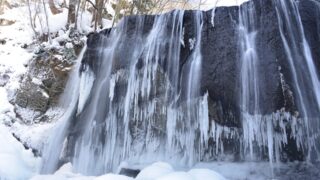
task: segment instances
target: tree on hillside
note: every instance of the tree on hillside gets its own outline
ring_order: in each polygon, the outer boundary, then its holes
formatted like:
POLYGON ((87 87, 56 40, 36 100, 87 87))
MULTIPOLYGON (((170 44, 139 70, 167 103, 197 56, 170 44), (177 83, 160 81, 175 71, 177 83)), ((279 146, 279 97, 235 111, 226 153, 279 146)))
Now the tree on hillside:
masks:
MULTIPOLYGON (((50 38, 49 31, 47 26, 49 26, 47 10, 48 6, 49 7, 51 14, 55 15, 63 12, 63 10, 68 10, 67 25, 67 29, 72 25, 76 30, 79 26, 78 20, 80 20, 84 11, 92 13, 92 17, 91 26, 95 32, 98 28, 102 28, 104 18, 112 22, 112 27, 124 16, 136 14, 151 14, 165 12, 178 7, 183 8, 187 7, 188 0, 120 0, 63 0, 63 4, 57 4, 57 0, 26 0, 29 7, 30 24, 35 34, 39 34, 40 33, 35 31, 40 29, 35 26, 40 26, 42 30, 41 32, 44 33, 50 38), (43 32, 46 28, 47 32, 43 32)), ((3 4, 7 0, 0 0, 0 3, 3 4)))
POLYGON ((49 6, 52 14, 55 14, 53 15, 61 13, 62 11, 58 9, 55 5, 54 0, 49 0, 49 6))
POLYGON ((73 24, 76 22, 76 10, 75 12, 77 4, 77 0, 69 0, 68 15, 68 21, 67 19, 68 25, 73 24))

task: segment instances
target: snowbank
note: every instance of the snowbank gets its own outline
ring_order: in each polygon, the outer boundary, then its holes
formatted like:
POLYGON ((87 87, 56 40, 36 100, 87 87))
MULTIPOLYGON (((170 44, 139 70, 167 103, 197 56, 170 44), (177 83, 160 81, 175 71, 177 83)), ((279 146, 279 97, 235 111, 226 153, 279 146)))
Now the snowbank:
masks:
POLYGON ((4 40, 5 44, 0 44, 0 76, 7 78, 1 80, 0 84, 0 179, 12 180, 21 179, 27 179, 36 174, 40 165, 40 158, 35 158, 31 150, 32 149, 26 150, 22 143, 30 144, 30 145, 40 149, 41 144, 45 139, 43 135, 47 134, 46 131, 50 128, 50 124, 46 125, 28 126, 19 123, 14 110, 14 106, 9 102, 14 98, 16 91, 19 87, 22 76, 26 73, 27 68, 26 65, 33 55, 33 51, 26 48, 25 45, 32 44, 33 32, 29 25, 28 12, 27 7, 23 6, 5 10, 4 14, 0 15, 0 18, 7 19, 13 21, 14 23, 10 25, 0 27, 0 39, 4 40), (13 133, 23 141, 23 143, 17 140, 13 135, 13 133))
POLYGON ((161 162, 157 162, 143 169, 138 175, 136 179, 139 180, 150 180, 158 178, 163 176, 174 172, 174 170, 171 165, 170 165, 166 163, 161 162))
POLYGON ((31 177, 36 172, 38 167, 40 163, 40 159, 34 157, 31 150, 26 150, 21 143, 17 141, 3 124, 0 124, 0 142, 1 146, 0 151, 0 179, 6 179, 10 180, 13 179, 27 179, 31 177))
MULTIPOLYGON (((37 172, 40 165, 40 158, 35 158, 31 150, 32 149, 26 150, 25 148, 11 133, 8 127, 2 123, 10 124, 12 119, 15 118, 14 109, 13 105, 10 104, 7 97, 7 93, 5 87, 0 87, 0 179, 12 180, 21 179, 27 179, 34 175, 37 172)), ((24 134, 28 132, 25 128, 24 134)))
POLYGON ((10 127, 10 131, 14 132, 14 134, 18 137, 29 147, 34 148, 32 149, 42 150, 44 145, 45 145, 45 140, 48 139, 49 133, 52 129, 52 127, 56 124, 54 123, 47 123, 35 124, 31 126, 30 125, 26 125, 25 125, 17 122, 13 123, 11 129, 10 127))
MULTIPOLYGON (((0 18, 11 20, 14 22, 12 25, 5 26, 1 26, 0 31, 0 39, 4 40, 6 44, 0 44, 0 75, 7 77, 7 80, 1 83, 3 87, 1 91, 1 100, 0 108, 4 107, 4 103, 11 99, 15 94, 16 89, 19 88, 19 82, 22 76, 26 71, 26 66, 27 62, 31 59, 33 55, 31 51, 27 49, 21 48, 26 44, 31 44, 33 35, 31 28, 29 28, 27 13, 27 7, 20 7, 6 10, 4 14, 0 15, 0 18), (6 92, 3 90, 6 89, 6 92)), ((1 115, 4 112, 0 112, 1 115)))
POLYGON ((14 112, 14 106, 11 104, 9 102, 7 91, 5 87, 0 87, 0 124, 11 124, 12 122, 16 117, 16 116, 14 112))
POLYGON ((63 180, 71 179, 74 180, 132 180, 132 178, 126 176, 113 174, 107 174, 100 176, 96 177, 92 176, 84 176, 80 174, 73 173, 72 171, 72 167, 71 163, 66 163, 68 164, 63 165, 60 169, 53 174, 51 175, 37 175, 31 178, 31 180, 58 180, 56 179, 63 180))
POLYGON ((153 164, 149 166, 148 166, 141 171, 136 178, 138 180, 226 180, 223 176, 216 172, 212 170, 208 169, 192 169, 187 172, 181 171, 175 171, 172 166, 166 163, 162 162, 157 162, 153 164))
POLYGON ((9 102, 7 97, 7 93, 5 88, 1 87, 0 88, 0 116, 8 112, 13 111, 13 107, 9 102))
MULTIPOLYGON (((144 168, 138 175, 135 179, 138 180, 226 180, 223 176, 216 172, 208 169, 193 169, 187 172, 179 171, 174 171, 173 167, 169 164, 162 162, 157 162, 153 164, 144 168)), ((72 173, 72 167, 71 162, 63 166, 56 172, 52 175, 38 175, 33 177, 32 180, 50 180, 59 179, 63 180, 67 179, 80 180, 132 180, 135 178, 128 177, 123 175, 111 174, 107 174, 100 176, 96 177, 90 176, 83 176, 79 174, 72 173)))

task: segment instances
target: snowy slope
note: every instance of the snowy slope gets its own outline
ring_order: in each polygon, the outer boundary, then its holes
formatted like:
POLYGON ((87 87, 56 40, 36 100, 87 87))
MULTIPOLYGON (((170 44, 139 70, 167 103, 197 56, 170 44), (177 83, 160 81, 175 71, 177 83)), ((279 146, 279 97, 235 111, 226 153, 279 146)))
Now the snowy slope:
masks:
MULTIPOLYGON (((11 25, 7 26, 1 26, 0 31, 0 39, 5 41, 5 44, 0 44, 0 78, 5 75, 10 78, 5 81, 9 82, 4 86, 8 92, 8 97, 14 97, 14 92, 19 86, 19 81, 22 75, 27 71, 25 66, 30 58, 32 57, 32 53, 27 50, 22 48, 21 46, 32 42, 32 33, 27 22, 29 22, 25 15, 27 13, 25 8, 13 8, 15 9, 10 9, 6 11, 3 15, 0 15, 0 19, 1 18, 14 21, 15 23, 11 25)), ((6 84, 4 82, 0 84, 6 84)))
POLYGON ((26 179, 34 175, 38 168, 40 164, 40 159, 33 156, 31 150, 25 150, 22 144, 15 139, 6 127, 2 124, 0 124, 0 179, 26 179))
POLYGON ((40 159, 34 157, 31 150, 26 150, 24 146, 12 135, 11 128, 4 125, 14 125, 19 123, 16 120, 16 115, 14 112, 14 106, 8 102, 14 97, 16 91, 19 86, 19 82, 21 78, 26 71, 26 64, 32 56, 32 52, 22 48, 23 44, 30 44, 32 41, 32 32, 27 22, 26 8, 22 7, 23 8, 15 8, 6 10, 4 14, 0 16, 2 18, 16 22, 14 24, 7 26, 1 26, 0 31, 0 39, 5 41, 5 44, 0 44, 0 101, 0 179, 25 179, 34 175, 37 171, 37 169, 40 163, 40 159))
POLYGON ((27 45, 33 43, 33 33, 29 25, 29 20, 27 15, 28 13, 26 6, 7 9, 3 15, 0 15, 0 18, 16 22, 11 25, 0 27, 0 39, 5 41, 5 43, 0 45, 0 179, 27 179, 36 173, 41 159, 34 157, 34 156, 31 150, 26 150, 22 143, 17 140, 13 135, 14 134, 20 138, 24 143, 33 145, 34 146, 40 146, 43 141, 46 132, 52 125, 48 124, 29 126, 19 122, 14 111, 14 106, 9 102, 14 98, 16 91, 19 87, 20 81, 26 72, 26 65, 33 55, 33 50, 23 49, 27 45))
MULTIPOLYGON (((8 1, 15 4, 11 9, 6 7, 4 14, 0 15, 0 19, 8 20, 15 23, 2 26, 0 26, 0 116, 0 137, 0 179, 27 179, 32 175, 38 171, 36 167, 39 159, 34 157, 30 150, 25 152, 23 144, 33 148, 41 152, 46 141, 54 125, 54 121, 50 123, 41 123, 25 125, 19 118, 15 112, 15 105, 12 103, 16 95, 18 89, 23 78, 27 72, 27 66, 29 62, 33 57, 38 43, 34 39, 34 33, 30 25, 29 12, 28 7, 19 1, 16 2, 8 1), (11 161, 13 164, 6 164, 11 161), (21 142, 17 141, 16 136, 21 142)), ((47 4, 49 28, 51 33, 58 33, 58 36, 49 43, 42 43, 46 47, 59 46, 59 42, 69 38, 65 28, 67 21, 67 9, 63 9, 63 12, 55 15, 51 13, 47 4)), ((91 14, 86 11, 79 18, 79 30, 84 33, 88 33, 92 31, 91 25, 91 14)), ((41 35, 49 30, 45 27, 41 27, 40 23, 41 19, 43 25, 45 17, 42 11, 36 19, 36 32, 41 35)), ((27 117, 33 117, 33 110, 24 108, 19 108, 20 113, 27 117)), ((55 117, 61 113, 56 107, 55 109, 50 109, 45 113, 50 117, 55 117)), ((35 13, 33 4, 31 8, 32 13, 35 13)), ((58 48, 65 48, 63 46, 58 48)))

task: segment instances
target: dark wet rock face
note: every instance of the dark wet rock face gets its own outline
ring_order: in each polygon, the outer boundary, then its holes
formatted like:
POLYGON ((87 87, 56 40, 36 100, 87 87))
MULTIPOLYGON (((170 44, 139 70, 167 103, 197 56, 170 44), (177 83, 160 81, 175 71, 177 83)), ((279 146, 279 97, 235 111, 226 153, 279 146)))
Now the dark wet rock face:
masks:
MULTIPOLYGON (((201 78, 201 93, 209 92, 209 102, 211 107, 210 116, 222 125, 226 125, 232 127, 240 127, 241 125, 239 118, 241 111, 239 105, 239 88, 240 72, 238 31, 239 15, 239 7, 222 7, 216 9, 214 20, 214 27, 211 21, 212 11, 203 12, 203 26, 201 36, 202 69, 201 78)), ((260 80, 259 84, 262 90, 260 97, 261 114, 269 114, 284 107, 289 110, 295 108, 289 95, 284 94, 280 78, 280 72, 286 71, 287 63, 277 21, 277 15, 274 7, 272 1, 255 0, 255 4, 257 11, 257 33, 256 37, 258 57, 264 61, 259 61, 259 72, 260 80), (285 68, 279 69, 280 66, 285 68)), ((132 55, 124 50, 134 48, 135 44, 135 31, 139 19, 133 16, 127 18, 125 22, 126 34, 125 42, 120 43, 120 47, 118 47, 113 66, 114 70, 125 68, 129 63, 125 61, 132 55)), ((100 61, 96 60, 103 55, 101 49, 107 41, 103 36, 107 36, 110 30, 106 30, 98 34, 90 34, 88 37, 88 48, 85 54, 82 62, 82 66, 90 66, 95 73, 99 66, 100 61)), ((189 41, 195 37, 194 25, 192 11, 186 11, 183 18, 184 36, 184 44, 180 48, 180 65, 179 69, 182 69, 192 52, 189 41)), ((150 31, 154 22, 154 16, 145 16, 143 22, 143 30, 141 36, 146 36, 150 31)), ((290 72, 284 72, 285 80, 290 81, 290 72)), ((164 54, 169 52, 163 52, 164 54)))
POLYGON ((320 176, 320 170, 319 172, 320 164, 318 163, 314 164, 302 163, 291 163, 293 164, 289 164, 288 167, 280 168, 276 173, 276 178, 283 179, 283 180, 302 179, 314 180, 318 180, 320 176))
POLYGON ((314 0, 315 1, 308 0, 306 1, 300 1, 299 4, 299 9, 303 26, 308 43, 309 43, 313 58, 315 61, 317 67, 318 73, 318 77, 320 74, 320 25, 320 1, 314 0))
POLYGON ((239 68, 238 55, 238 7, 232 7, 230 8, 217 8, 215 13, 214 28, 211 22, 211 11, 204 12, 204 22, 205 22, 202 34, 202 55, 203 59, 201 89, 203 93, 208 91, 209 97, 210 116, 222 125, 237 127, 241 126, 239 119, 240 115, 239 107, 237 107, 239 87, 237 85, 239 79, 238 72, 239 68))

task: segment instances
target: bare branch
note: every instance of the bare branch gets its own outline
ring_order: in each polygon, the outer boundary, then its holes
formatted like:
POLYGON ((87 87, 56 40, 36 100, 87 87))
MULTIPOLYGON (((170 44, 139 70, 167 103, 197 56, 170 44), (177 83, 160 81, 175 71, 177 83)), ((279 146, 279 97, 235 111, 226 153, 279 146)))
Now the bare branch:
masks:
POLYGON ((85 0, 90 3, 93 7, 93 9, 94 7, 97 11, 98 9, 95 4, 91 1, 89 0, 85 0))

